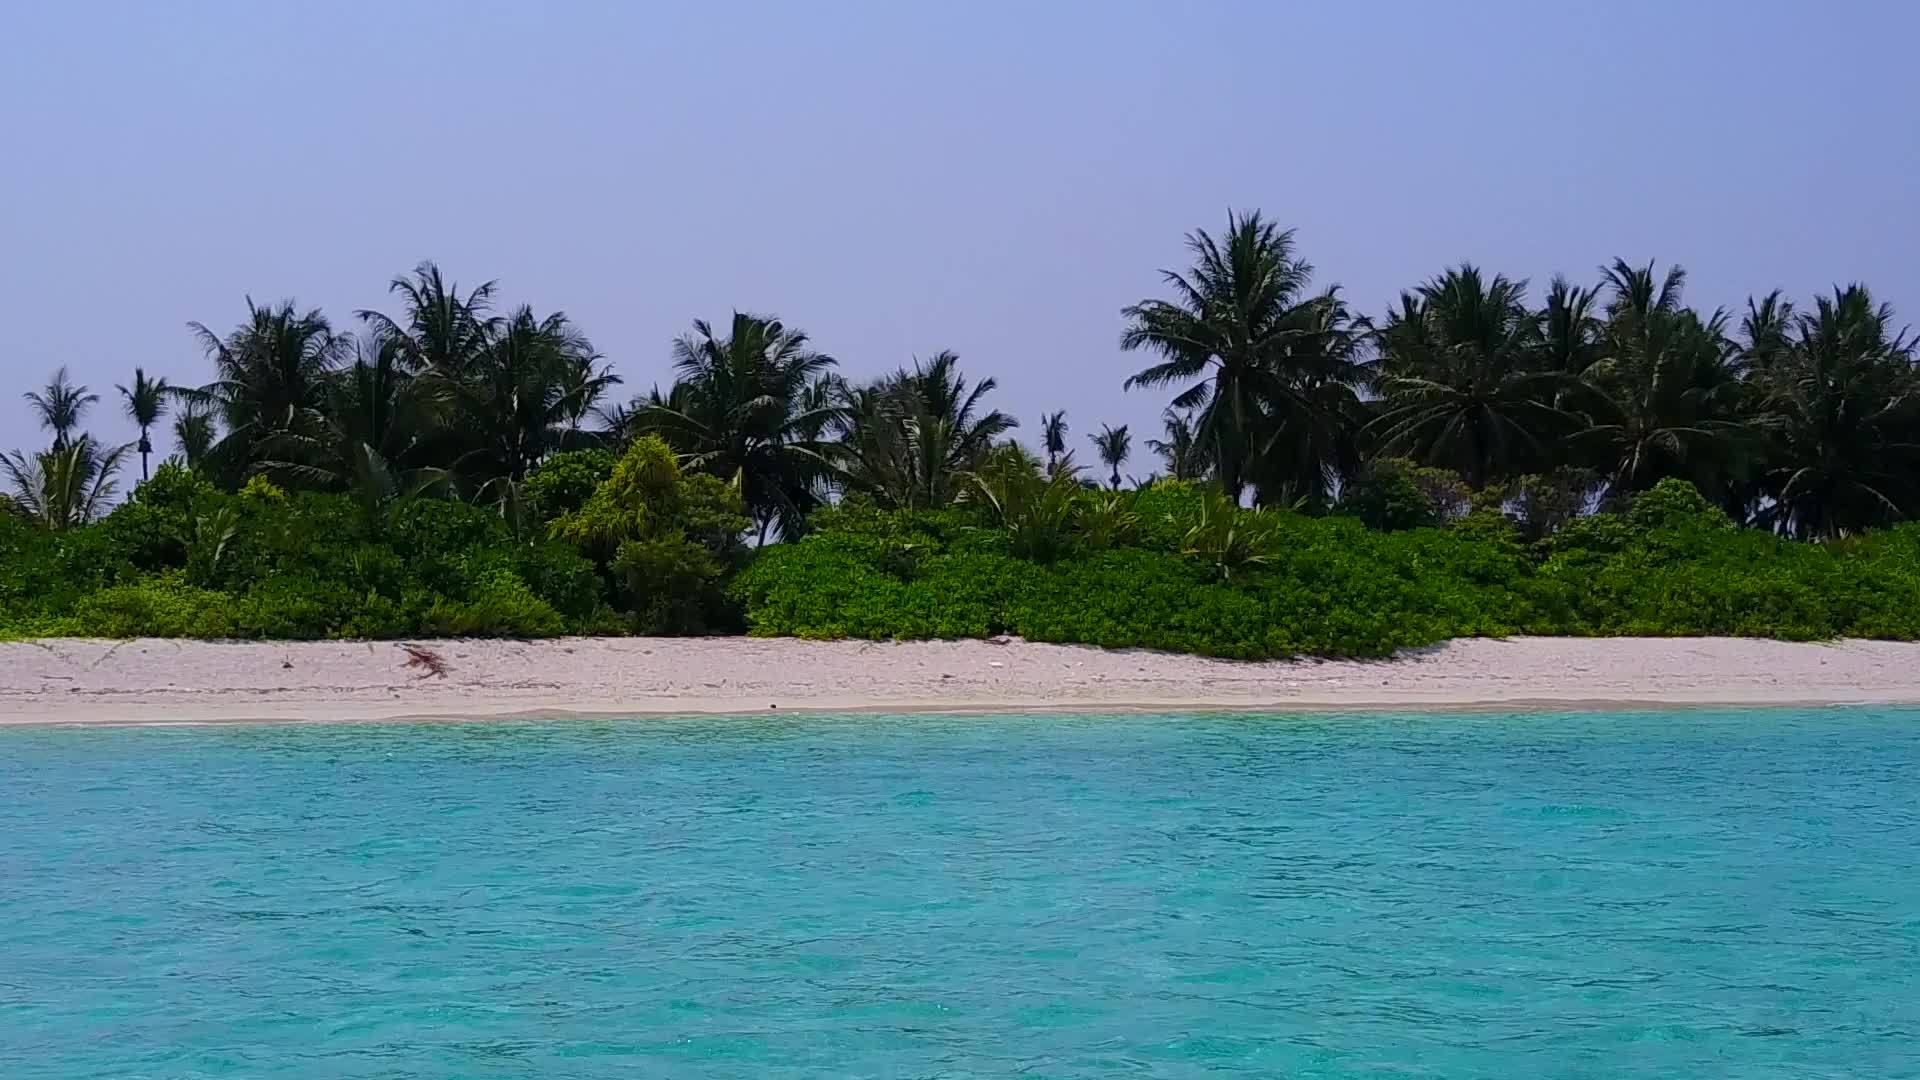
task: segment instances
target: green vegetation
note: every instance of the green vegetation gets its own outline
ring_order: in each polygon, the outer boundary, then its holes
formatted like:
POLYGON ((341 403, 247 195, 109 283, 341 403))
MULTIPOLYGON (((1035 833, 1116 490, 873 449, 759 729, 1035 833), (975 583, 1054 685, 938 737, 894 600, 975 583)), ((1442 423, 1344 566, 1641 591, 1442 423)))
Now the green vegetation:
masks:
POLYGON ((1737 635, 1803 639, 1855 636, 1914 639, 1920 630, 1920 525, 1907 525, 1860 540, 1812 545, 1734 525, 1685 481, 1667 479, 1637 499, 1628 514, 1592 514, 1541 542, 1525 543, 1516 522, 1492 510, 1470 513, 1442 527, 1371 530, 1356 518, 1237 508, 1219 493, 1172 481, 1121 494, 1078 489, 1062 499, 1057 485, 1035 479, 1008 503, 1006 481, 996 478, 989 500, 938 513, 845 508, 821 512, 806 539, 766 550, 734 583, 755 634, 811 637, 948 638, 1014 634, 1037 640, 1155 648, 1227 657, 1380 656, 1462 635, 1737 635))
MULTIPOLYGON (((258 474, 232 494, 178 463, 164 464, 125 502, 92 524, 50 530, 14 514, 0 519, 0 636, 151 636, 288 639, 453 636, 542 637, 566 633, 705 632, 738 625, 720 584, 741 558, 746 520, 736 494, 711 476, 682 476, 672 452, 658 438, 638 439, 580 503, 539 533, 516 536, 507 518, 492 509, 453 499, 409 498, 373 508, 347 494, 288 492, 258 474)), ((536 468, 528 482, 544 499, 559 501, 577 490, 578 473, 607 459, 561 456, 552 484, 536 468)))
POLYGON ((1234 656, 1379 655, 1460 635, 1613 634, 1920 638, 1920 453, 1920 383, 1912 342, 1863 286, 1844 286, 1801 311, 1777 293, 1751 301, 1742 317, 1685 306, 1685 272, 1614 261, 1590 288, 1555 279, 1535 307, 1524 282, 1461 265, 1408 292, 1378 320, 1359 314, 1302 259, 1294 237, 1253 213, 1188 238, 1193 266, 1165 273, 1166 295, 1123 308, 1120 346, 1154 356, 1125 383, 1172 393, 1154 438, 1106 423, 1085 434, 1097 468, 1076 463, 1067 410, 1044 414, 1029 452, 990 379, 970 376, 948 351, 857 383, 798 328, 740 312, 719 329, 702 321, 673 345, 673 383, 613 404, 618 377, 566 314, 497 309, 493 282, 463 291, 428 263, 391 283, 398 313, 357 312, 358 334, 290 301, 256 306, 226 334, 192 323, 215 376, 197 387, 134 368, 117 401, 139 438, 114 447, 84 429, 100 396, 62 370, 24 397, 49 440, 0 460, 0 634, 266 638, 703 633, 904 638, 1001 635, 1234 656), (156 439, 172 434, 175 454, 153 467, 156 439), (1127 467, 1145 456, 1154 470, 1142 482, 1127 467), (122 487, 136 455, 141 483, 122 487))

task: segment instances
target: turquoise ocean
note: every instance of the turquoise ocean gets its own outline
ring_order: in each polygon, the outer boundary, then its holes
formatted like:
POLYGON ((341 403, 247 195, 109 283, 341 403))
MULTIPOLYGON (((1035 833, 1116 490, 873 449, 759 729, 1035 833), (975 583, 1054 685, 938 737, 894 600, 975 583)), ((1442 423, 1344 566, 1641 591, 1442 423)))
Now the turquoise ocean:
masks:
POLYGON ((1766 710, 1551 714, 804 716, 584 722, 0 730, 0 1076, 12 1080, 103 1078, 1124 1077, 1920 1077, 1920 711, 1766 710))

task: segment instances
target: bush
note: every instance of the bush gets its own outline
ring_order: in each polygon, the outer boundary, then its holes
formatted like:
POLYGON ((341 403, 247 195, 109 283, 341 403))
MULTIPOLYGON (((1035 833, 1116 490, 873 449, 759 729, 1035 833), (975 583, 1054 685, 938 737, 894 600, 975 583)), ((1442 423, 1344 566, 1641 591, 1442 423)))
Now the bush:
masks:
POLYGON ((202 475, 175 461, 167 461, 160 464, 153 472, 150 478, 137 485, 131 493, 130 502, 190 514, 202 503, 219 497, 219 490, 202 475))
POLYGON ((288 493, 263 475, 256 474, 249 477, 237 493, 240 498, 247 501, 283 505, 288 501, 288 493))
POLYGON ((603 449, 587 449, 555 453, 529 473, 523 485, 523 496, 532 519, 544 524, 564 514, 577 512, 600 485, 610 478, 615 461, 613 454, 603 449))
POLYGON ((512 569, 534 594, 568 619, 582 623, 595 619, 606 606, 602 581, 591 562, 566 545, 548 541, 521 545, 513 549, 512 569))
POLYGON ((426 614, 423 627, 429 634, 445 636, 509 637, 530 638, 558 636, 566 631, 566 622, 553 607, 537 596, 510 570, 502 568, 486 572, 476 584, 467 600, 443 599, 436 601, 426 614))
POLYGON ((1729 530, 1735 526, 1724 512, 1707 501, 1697 488, 1683 480, 1668 478, 1660 481, 1652 488, 1634 498, 1627 515, 1627 522, 1637 529, 1688 529, 1729 530))
POLYGON ((1725 517, 1683 483, 1668 482, 1644 494, 1628 514, 1580 517, 1539 545, 1523 545, 1517 524, 1493 508, 1470 513, 1443 529, 1370 530, 1355 519, 1245 510, 1190 484, 1154 484, 1133 498, 1139 521, 1132 542, 1038 564, 974 536, 982 529, 950 517, 859 511, 817 515, 809 538, 762 552, 733 586, 753 634, 873 638, 962 637, 1009 632, 1040 640, 1165 649, 1226 657, 1377 656, 1454 637, 1514 634, 1726 634, 1811 639, 1843 635, 1920 639, 1920 524, 1826 546, 1795 543, 1759 531, 1728 529, 1725 517))
POLYGON ((1236 510, 1218 496, 1183 506, 1198 513, 1186 553, 1124 546, 1047 564, 978 551, 955 551, 927 533, 907 529, 888 542, 868 518, 855 538, 821 527, 805 540, 764 551, 734 584, 754 634, 814 637, 925 638, 975 637, 1010 631, 1037 640, 1154 648, 1246 659, 1307 654, 1374 656, 1441 639, 1460 627, 1476 633, 1511 633, 1532 613, 1522 592, 1526 561, 1518 545, 1491 546, 1433 529, 1382 537, 1349 520, 1236 510), (917 542, 912 559, 899 559, 900 548, 917 542))
POLYGON ((634 441, 610 473, 576 512, 564 514, 549 526, 553 537, 568 541, 603 568, 618 606, 629 613, 635 631, 651 634, 702 634, 741 625, 725 587, 726 577, 744 556, 743 534, 749 524, 738 491, 713 476, 683 476, 674 453, 660 438, 651 436, 634 441))
POLYGON ((313 640, 335 636, 355 621, 363 605, 365 595, 344 582, 291 574, 271 576, 257 584, 240 597, 234 609, 234 625, 240 636, 276 640, 313 640))
MULTIPOLYGON (((64 634, 291 639, 476 635, 534 637, 565 633, 718 633, 870 638, 967 638, 1014 632, 1036 640, 1171 650, 1223 657, 1380 656, 1453 637, 1514 634, 1750 635, 1794 640, 1846 636, 1920 640, 1920 523, 1819 545, 1736 527, 1684 482, 1663 481, 1615 513, 1577 517, 1539 539, 1505 493, 1441 527, 1370 529, 1357 519, 1242 509, 1207 487, 1163 482, 1134 493, 1068 491, 1022 473, 981 484, 977 501, 945 511, 886 512, 856 501, 815 513, 805 539, 749 553, 740 539, 748 522, 732 487, 713 477, 684 475, 664 442, 638 441, 543 541, 520 541, 496 512, 452 501, 406 500, 375 517, 347 496, 281 492, 262 482, 244 494, 224 495, 184 468, 164 467, 125 504, 94 525, 55 531, 0 514, 0 637, 64 634)), ((556 477, 598 460, 553 461, 556 477)), ((1409 485, 1380 506, 1409 506, 1409 485)))
MULTIPOLYGON (((223 494, 188 469, 165 465, 130 499, 94 525, 52 532, 25 521, 0 520, 0 635, 14 637, 64 633, 120 637, 141 635, 278 639, 386 638, 456 634, 543 636, 574 631, 625 632, 631 619, 608 610, 608 583, 594 563, 564 541, 518 541, 498 514, 465 503, 428 499, 404 500, 377 517, 346 495, 283 492, 263 479, 237 494, 223 494)), ((732 565, 702 546, 698 585, 687 585, 684 565, 635 604, 639 621, 684 631, 737 628, 740 617, 720 585, 732 565), (693 590, 690 601, 666 593, 682 586, 693 590)), ((737 502, 727 488, 693 482, 677 500, 674 521, 718 531, 743 518, 727 516, 737 502)))
POLYGON ((152 637, 175 638, 226 638, 234 635, 233 598, 227 594, 195 588, 187 584, 181 575, 174 573, 127 585, 112 586, 89 595, 74 606, 69 632, 82 636, 110 638, 152 637))
POLYGON ((1466 514, 1472 493, 1458 475, 1448 470, 1420 466, 1404 459, 1381 459, 1372 463, 1343 490, 1335 512, 1358 518, 1371 529, 1391 531, 1439 526, 1466 514))
POLYGON ((445 557, 479 547, 501 547, 513 542, 507 522, 499 514, 487 509, 456 500, 419 498, 400 502, 388 512, 385 526, 387 539, 396 553, 406 559, 429 559, 445 557))
POLYGON ((141 500, 131 500, 120 505, 93 527, 100 532, 116 557, 141 571, 156 572, 185 567, 191 531, 191 511, 141 500))

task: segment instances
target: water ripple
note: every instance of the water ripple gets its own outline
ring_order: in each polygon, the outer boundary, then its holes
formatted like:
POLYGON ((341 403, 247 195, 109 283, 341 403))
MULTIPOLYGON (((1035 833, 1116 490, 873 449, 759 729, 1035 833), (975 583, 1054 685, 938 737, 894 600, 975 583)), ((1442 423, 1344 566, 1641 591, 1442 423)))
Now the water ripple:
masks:
POLYGON ((12 1080, 94 1077, 1249 1077, 1920 1076, 1920 713, 1888 710, 1781 710, 1601 716, 795 717, 654 722, 0 732, 0 1075, 12 1080))

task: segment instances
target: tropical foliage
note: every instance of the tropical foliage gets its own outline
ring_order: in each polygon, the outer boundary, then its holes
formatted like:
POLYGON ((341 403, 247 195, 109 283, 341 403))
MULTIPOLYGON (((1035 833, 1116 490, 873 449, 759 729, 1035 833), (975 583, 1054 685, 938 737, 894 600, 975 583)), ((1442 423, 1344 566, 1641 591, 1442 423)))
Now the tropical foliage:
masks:
POLYGON ((676 382, 670 395, 637 402, 627 423, 633 431, 657 433, 684 456, 686 468, 723 477, 739 491, 763 539, 775 526, 783 535, 798 535, 807 515, 822 504, 831 462, 823 433, 836 414, 826 380, 836 361, 811 349, 807 335, 774 319, 735 313, 727 337, 717 337, 709 323, 696 320, 693 333, 679 338, 673 348, 676 382))
POLYGON ((1187 240, 1196 262, 1190 270, 1162 273, 1174 298, 1144 300, 1126 308, 1122 348, 1152 350, 1162 360, 1128 377, 1128 387, 1180 387, 1171 405, 1178 410, 1197 410, 1197 438, 1210 449, 1220 485, 1230 499, 1238 500, 1249 481, 1257 485, 1263 498, 1280 501, 1325 495, 1354 459, 1352 432, 1364 370, 1357 360, 1362 323, 1349 312, 1336 287, 1309 293, 1314 268, 1297 255, 1293 231, 1280 229, 1256 213, 1231 216, 1223 242, 1198 229, 1187 240))
POLYGON ((1920 487, 1920 381, 1913 337, 1863 285, 1842 286, 1802 307, 1776 292, 1733 312, 1690 307, 1684 269, 1614 259, 1584 285, 1556 278, 1536 297, 1526 281, 1463 264, 1434 276, 1370 318, 1317 278, 1292 232, 1249 212, 1187 237, 1188 266, 1163 273, 1164 292, 1121 309, 1120 346, 1151 360, 1114 373, 1128 388, 1168 395, 1157 432, 1089 424, 1077 464, 1066 409, 1042 414, 1028 451, 994 381, 945 350, 866 380, 852 378, 801 329, 767 314, 696 323, 671 346, 669 381, 622 401, 619 376, 567 314, 505 304, 492 281, 465 290, 429 262, 390 282, 391 311, 358 311, 347 324, 291 301, 254 304, 225 332, 189 323, 213 373, 204 383, 133 372, 116 402, 139 437, 114 446, 86 430, 99 396, 61 369, 24 397, 45 441, 0 457, 0 634, 141 633, 250 637, 720 632, 911 638, 996 633, 1238 656, 1375 655, 1453 635, 1513 632, 1917 636, 1920 487), (141 480, 124 499, 122 474, 137 454, 141 480))
POLYGON ((1079 489, 1059 499, 1036 474, 1013 511, 998 492, 1018 485, 996 475, 990 513, 834 510, 802 541, 769 549, 734 584, 753 634, 812 637, 945 638, 1016 634, 1039 640, 1164 649, 1226 657, 1377 656, 1462 635, 1742 635, 1808 640, 1842 636, 1920 639, 1920 525, 1904 525, 1861 541, 1809 544, 1739 527, 1686 481, 1666 479, 1635 500, 1630 513, 1588 515, 1547 540, 1527 545, 1507 518, 1485 510, 1445 526, 1381 531, 1350 517, 1240 508, 1221 493, 1173 481, 1118 495, 1136 524, 1119 543, 1096 541, 1098 520, 1115 494, 1079 489))
POLYGON ((968 488, 968 475, 979 468, 1002 437, 1019 424, 1011 415, 986 407, 985 400, 998 386, 992 377, 972 383, 961 373, 957 355, 943 351, 924 364, 918 362, 866 386, 837 385, 838 408, 830 428, 836 437, 836 477, 844 488, 870 497, 882 506, 906 509, 935 509, 953 504, 968 488))

